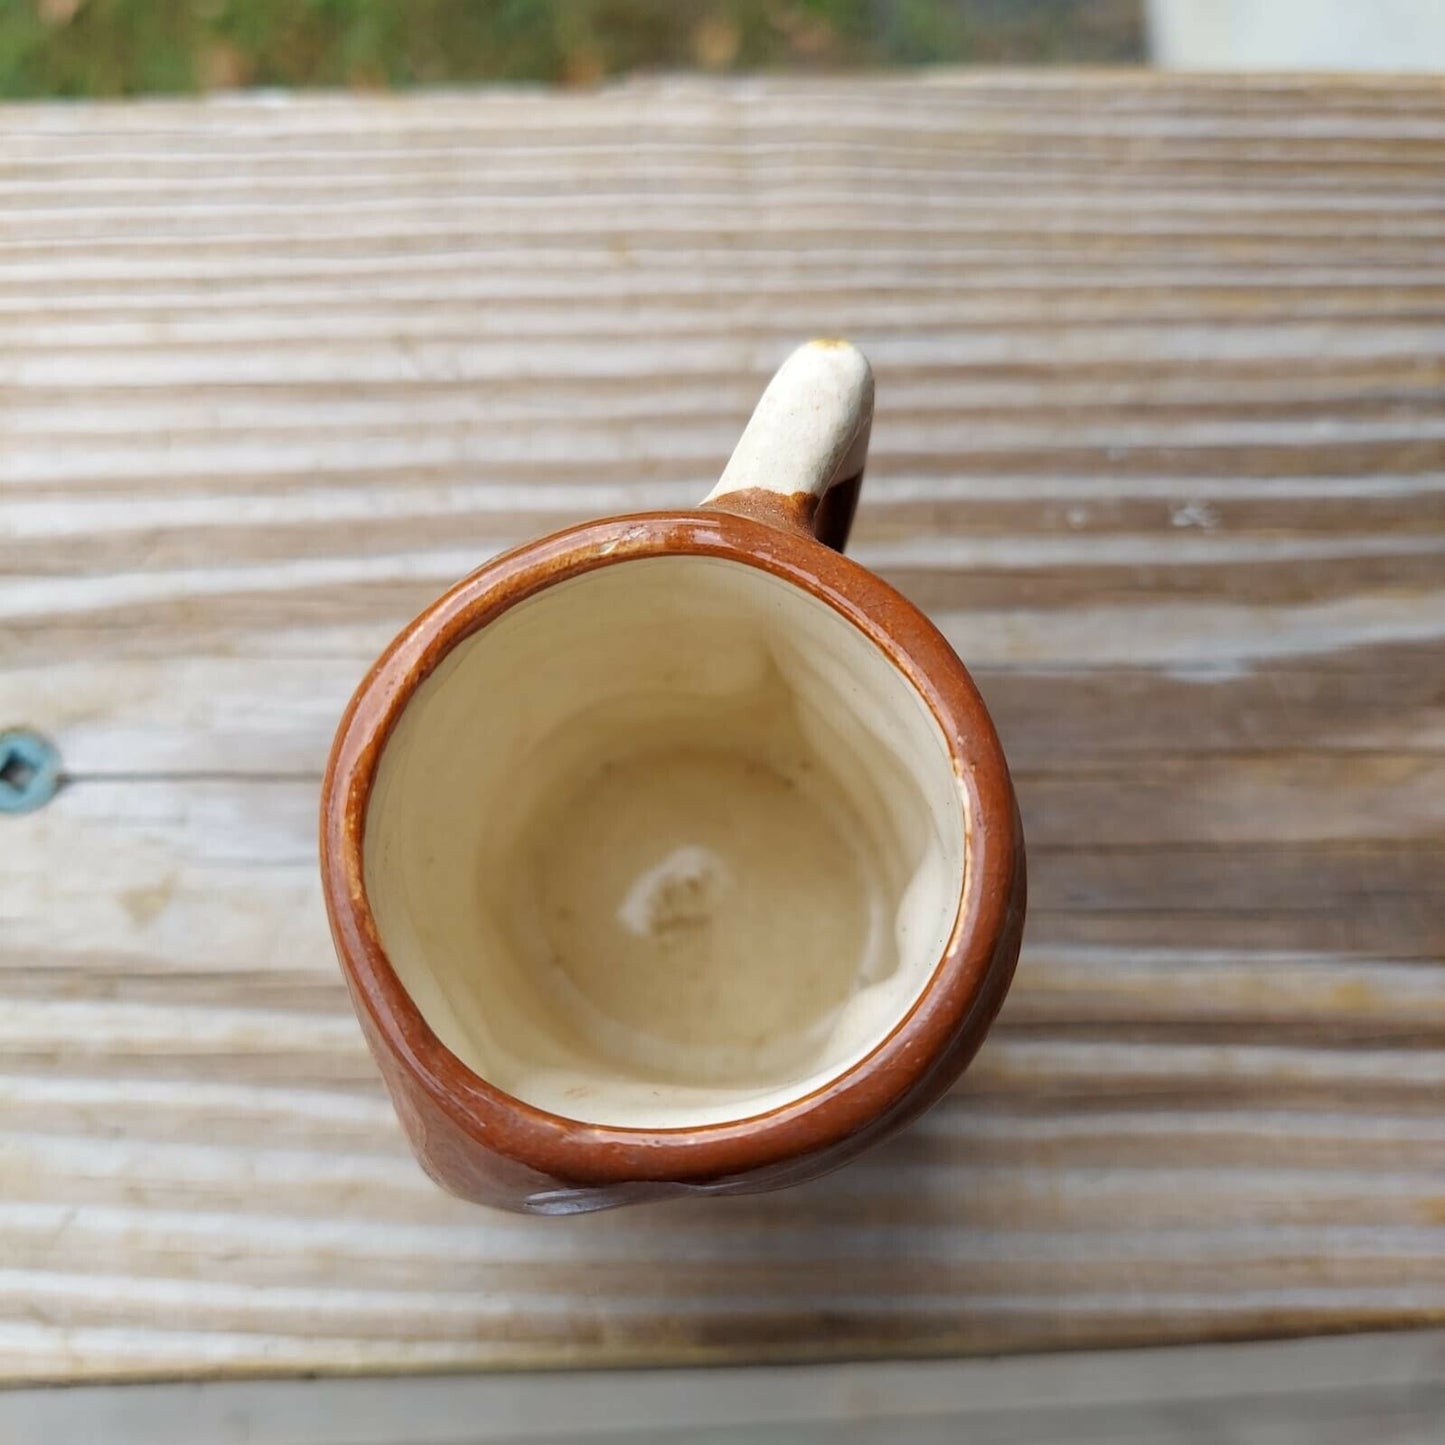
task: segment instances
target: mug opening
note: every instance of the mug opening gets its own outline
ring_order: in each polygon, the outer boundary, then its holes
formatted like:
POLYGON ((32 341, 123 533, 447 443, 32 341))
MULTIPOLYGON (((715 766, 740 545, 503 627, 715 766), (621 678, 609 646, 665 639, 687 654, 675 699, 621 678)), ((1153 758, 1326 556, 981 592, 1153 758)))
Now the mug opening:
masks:
POLYGON ((968 807, 942 727, 912 681, 870 636, 813 592, 757 566, 723 557, 682 554, 632 558, 577 573, 529 595, 454 646, 410 696, 382 750, 365 818, 364 885, 379 939, 398 978, 434 1034, 482 1080, 533 1107, 574 1121, 633 1129, 701 1127, 754 1117, 798 1100, 846 1072, 887 1038, 918 1000, 950 942, 964 893, 968 807))

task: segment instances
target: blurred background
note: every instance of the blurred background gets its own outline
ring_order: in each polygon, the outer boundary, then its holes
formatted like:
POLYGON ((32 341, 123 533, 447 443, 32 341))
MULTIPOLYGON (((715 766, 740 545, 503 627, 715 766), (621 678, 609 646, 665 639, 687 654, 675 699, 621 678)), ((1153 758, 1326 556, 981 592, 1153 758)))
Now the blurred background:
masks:
POLYGON ((0 0, 0 97, 96 97, 268 87, 385 88, 497 81, 586 85, 620 74, 651 70, 756 71, 946 64, 1118 66, 1146 62, 1210 69, 1433 69, 1445 64, 1445 0, 1061 0, 496 0, 0 0))
POLYGON ((650 69, 757 70, 946 63, 1130 63, 1144 57, 1143 0, 504 0, 490 4, 469 0, 4 0, 0 5, 0 89, 7 97, 108 96, 254 86, 383 88, 502 80, 586 84, 614 75, 650 69))

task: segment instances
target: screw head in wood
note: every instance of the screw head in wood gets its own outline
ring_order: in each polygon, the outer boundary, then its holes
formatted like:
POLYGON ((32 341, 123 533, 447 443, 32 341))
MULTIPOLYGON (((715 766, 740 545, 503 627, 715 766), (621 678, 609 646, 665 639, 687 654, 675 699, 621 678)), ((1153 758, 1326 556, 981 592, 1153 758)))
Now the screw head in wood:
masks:
POLYGON ((0 812, 21 813, 35 810, 47 803, 56 793, 60 780, 60 759, 58 751, 48 739, 29 729, 17 728, 0 731, 0 812))

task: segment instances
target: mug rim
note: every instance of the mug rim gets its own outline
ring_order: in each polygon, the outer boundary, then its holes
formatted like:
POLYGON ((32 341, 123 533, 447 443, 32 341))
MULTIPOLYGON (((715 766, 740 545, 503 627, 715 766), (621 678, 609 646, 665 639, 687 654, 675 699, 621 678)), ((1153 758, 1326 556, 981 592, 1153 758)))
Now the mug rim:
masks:
POLYGON ((322 787, 320 855, 324 899, 336 949, 355 1004, 365 1011, 368 1032, 468 1139, 555 1180, 594 1186, 641 1180, 716 1180, 832 1150, 890 1116, 967 1034, 972 1039, 954 1073, 980 1043, 1012 976, 1017 950, 1005 947, 1022 882, 1022 836, 1006 761, 994 727, 971 677, 941 632, 920 610, 876 574, 807 535, 728 511, 710 508, 629 514, 581 523, 501 553, 455 584, 397 635, 354 692, 336 733, 322 787), (592 1123, 549 1112, 496 1087, 464 1062, 435 1034, 389 961, 366 891, 364 847, 368 806, 386 745, 404 709, 450 651, 522 601, 564 580, 630 561, 667 556, 715 557, 761 569, 824 602, 872 641, 919 695, 939 727, 964 798, 964 876, 949 937, 910 1007, 868 1052, 815 1088, 770 1109, 711 1123, 645 1127, 592 1123))

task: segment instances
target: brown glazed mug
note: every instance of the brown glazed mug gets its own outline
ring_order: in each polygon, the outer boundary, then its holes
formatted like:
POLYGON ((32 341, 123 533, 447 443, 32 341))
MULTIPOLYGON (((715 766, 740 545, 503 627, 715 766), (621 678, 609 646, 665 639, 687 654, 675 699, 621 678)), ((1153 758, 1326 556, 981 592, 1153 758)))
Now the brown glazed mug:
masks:
POLYGON ((844 342, 814 342, 792 355, 767 389, 718 485, 698 509, 622 516, 579 525, 505 553, 457 584, 401 633, 363 681, 341 721, 322 791, 321 850, 324 891, 336 948, 363 1029, 416 1155, 437 1182, 469 1200, 531 1213, 569 1213, 681 1193, 762 1190, 812 1178, 840 1165, 935 1102, 972 1058, 1001 1003, 1016 964, 1026 899, 1023 843, 1011 782, 994 728, 970 677, 940 632, 892 587, 841 554, 861 479, 872 413, 873 377, 861 353, 844 342))

